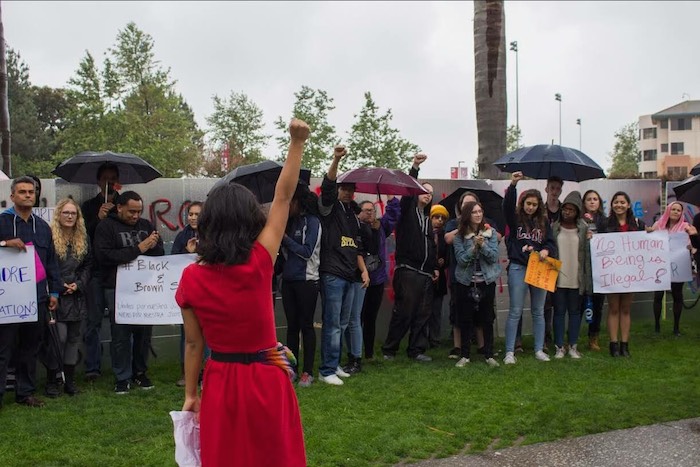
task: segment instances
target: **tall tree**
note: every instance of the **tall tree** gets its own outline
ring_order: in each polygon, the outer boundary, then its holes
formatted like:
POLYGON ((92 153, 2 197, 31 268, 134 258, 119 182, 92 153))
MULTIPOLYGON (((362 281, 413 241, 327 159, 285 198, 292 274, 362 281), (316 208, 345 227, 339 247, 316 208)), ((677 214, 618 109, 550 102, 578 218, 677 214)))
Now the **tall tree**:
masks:
POLYGON ((9 176, 11 176, 11 141, 9 103, 6 43, 4 37, 4 24, 2 20, 2 13, 0 4, 0 139, 0 157, 2 157, 2 170, 9 176))
POLYGON ((263 111, 244 93, 231 92, 230 97, 223 99, 216 95, 213 98, 214 110, 207 120, 213 153, 217 155, 216 159, 217 163, 207 165, 206 172, 212 176, 221 176, 226 172, 238 166, 258 162, 264 159, 262 151, 271 136, 264 133, 263 111), (225 166, 219 163, 224 153, 227 161, 225 166))
POLYGON ((302 86, 301 90, 295 93, 295 101, 290 118, 284 119, 280 116, 275 123, 276 128, 281 131, 281 135, 275 138, 282 153, 281 157, 285 157, 290 138, 287 132, 289 122, 292 117, 303 120, 311 127, 311 134, 306 144, 302 161, 304 167, 310 169, 313 176, 320 177, 325 173, 330 165, 330 161, 334 145, 338 143, 335 127, 328 122, 329 112, 334 109, 333 100, 325 91, 319 89, 315 90, 307 86, 302 86))
POLYGON ((492 163, 506 153, 507 108, 506 89, 506 56, 504 0, 474 0, 474 40, 476 116, 478 136, 478 174, 483 178, 497 179, 505 177, 492 163))
POLYGON ((373 100, 370 92, 364 93, 365 103, 359 114, 355 115, 356 120, 351 129, 348 140, 348 156, 341 161, 341 169, 371 166, 378 167, 394 168, 406 170, 410 167, 413 155, 421 150, 418 146, 401 137, 399 130, 391 126, 393 118, 391 108, 381 115, 377 105, 373 100))
POLYGON ((506 152, 509 153, 521 148, 525 146, 521 143, 522 137, 522 133, 520 128, 516 125, 512 125, 507 128, 506 145, 506 152))
POLYGON ((635 122, 624 126, 614 134, 616 139, 612 153, 609 154, 612 161, 612 165, 609 171, 608 178, 620 179, 623 178, 639 178, 639 167, 638 124, 635 122))

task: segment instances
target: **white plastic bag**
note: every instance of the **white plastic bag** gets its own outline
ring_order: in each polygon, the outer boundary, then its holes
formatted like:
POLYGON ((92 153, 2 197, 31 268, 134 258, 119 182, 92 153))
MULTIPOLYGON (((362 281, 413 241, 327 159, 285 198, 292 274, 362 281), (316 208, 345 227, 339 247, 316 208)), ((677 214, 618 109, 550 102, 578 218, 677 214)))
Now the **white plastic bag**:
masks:
POLYGON ((200 428, 198 423, 195 419, 195 413, 190 411, 171 411, 170 415, 173 421, 174 427, 175 453, 175 460, 179 467, 197 467, 201 466, 200 448, 200 428))

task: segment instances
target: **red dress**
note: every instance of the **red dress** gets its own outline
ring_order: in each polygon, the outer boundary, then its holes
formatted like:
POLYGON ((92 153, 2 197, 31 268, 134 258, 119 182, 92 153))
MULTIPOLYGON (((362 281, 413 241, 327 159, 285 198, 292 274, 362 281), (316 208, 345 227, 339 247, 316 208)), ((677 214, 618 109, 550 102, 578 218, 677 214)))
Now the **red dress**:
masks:
MULTIPOLYGON (((200 418, 201 457, 203 466, 306 466, 303 435, 297 399, 289 376, 279 367, 262 363, 243 364, 218 362, 209 359, 206 364, 203 383, 200 418)), ((248 264, 230 266, 193 264, 184 269, 176 294, 177 303, 184 308, 193 308, 207 343, 213 351, 228 353, 252 353, 273 347, 277 344, 271 289, 273 266, 269 253, 260 243, 255 241, 248 264)))

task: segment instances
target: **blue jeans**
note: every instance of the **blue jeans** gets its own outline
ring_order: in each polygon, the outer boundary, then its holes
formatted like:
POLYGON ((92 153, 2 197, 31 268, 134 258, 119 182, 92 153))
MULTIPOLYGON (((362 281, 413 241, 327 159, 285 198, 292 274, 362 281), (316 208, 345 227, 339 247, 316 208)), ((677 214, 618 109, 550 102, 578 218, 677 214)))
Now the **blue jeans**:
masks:
POLYGON ((582 300, 578 289, 566 288, 557 288, 554 294, 554 342, 557 347, 563 347, 564 342, 565 324, 565 316, 568 311, 569 316, 568 337, 568 344, 571 346, 576 344, 580 333, 581 315, 581 304, 582 300))
POLYGON ((357 359, 361 358, 362 354, 363 340, 363 333, 361 323, 361 316, 366 289, 362 287, 362 282, 354 282, 353 285, 354 290, 349 321, 344 335, 348 349, 348 354, 357 359))
POLYGON ((509 302, 510 300, 509 313, 506 325, 506 352, 514 352, 515 343, 518 324, 523 312, 525 297, 529 288, 530 293, 530 301, 534 339, 534 348, 535 352, 543 350, 545 326, 544 315, 544 304, 546 297, 547 291, 543 289, 537 288, 529 285, 524 282, 526 270, 526 266, 514 263, 510 263, 508 272, 509 302))
POLYGON ((323 273, 321 277, 322 321, 321 364, 319 370, 320 376, 329 376, 335 373, 340 364, 341 342, 341 337, 348 326, 352 310, 355 288, 355 283, 331 274, 323 273))

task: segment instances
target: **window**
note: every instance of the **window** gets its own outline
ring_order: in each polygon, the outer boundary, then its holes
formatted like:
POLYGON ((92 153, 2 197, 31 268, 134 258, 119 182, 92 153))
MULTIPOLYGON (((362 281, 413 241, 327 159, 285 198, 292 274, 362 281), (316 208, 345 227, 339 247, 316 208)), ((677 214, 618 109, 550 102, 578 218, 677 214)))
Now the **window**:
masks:
POLYGON ((692 118, 678 118, 671 120, 671 131, 677 131, 692 130, 692 118))
POLYGON ((687 167, 683 166, 684 167, 669 167, 667 171, 667 175, 669 179, 676 180, 682 180, 687 178, 687 171, 688 173, 687 167))
POLYGON ((644 128, 642 131, 642 139, 655 139, 657 136, 656 128, 655 127, 653 128, 644 128))
POLYGON ((663 143, 662 145, 661 143, 661 153, 668 153, 668 145, 667 143, 663 143))
POLYGON ((643 172, 642 177, 646 179, 652 179, 657 178, 657 172, 643 172))
POLYGON ((660 121, 660 128, 663 129, 668 129, 668 120, 666 119, 660 121))
POLYGON ((643 151, 643 156, 642 160, 645 161, 653 161, 657 160, 657 150, 647 150, 643 151))
POLYGON ((680 155, 684 154, 684 145, 683 141, 678 143, 671 143, 671 154, 674 155, 680 155))

